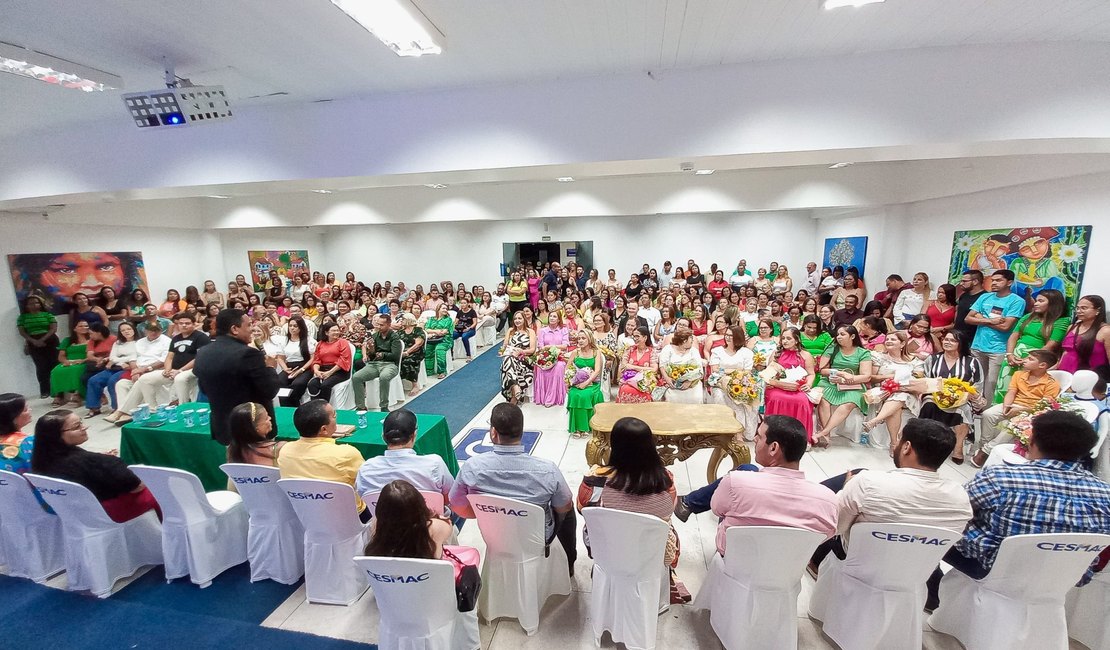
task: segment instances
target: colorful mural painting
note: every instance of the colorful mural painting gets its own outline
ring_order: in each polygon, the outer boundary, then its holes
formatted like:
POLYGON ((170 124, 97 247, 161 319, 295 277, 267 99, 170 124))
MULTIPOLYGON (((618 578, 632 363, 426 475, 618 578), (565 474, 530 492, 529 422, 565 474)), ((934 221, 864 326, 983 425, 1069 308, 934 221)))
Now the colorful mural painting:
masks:
POLYGON ((265 291, 270 284, 269 275, 271 271, 277 271, 284 284, 288 287, 292 282, 293 274, 309 273, 308 250, 286 250, 282 251, 248 251, 248 256, 254 289, 257 292, 265 291))
POLYGON ((72 297, 77 293, 83 293, 95 298, 102 288, 111 287, 119 297, 127 297, 135 289, 141 289, 150 296, 143 259, 141 252, 67 252, 63 253, 28 253, 8 255, 9 267, 17 298, 21 304, 26 297, 32 293, 43 298, 49 311, 55 314, 66 314, 72 305, 72 297))

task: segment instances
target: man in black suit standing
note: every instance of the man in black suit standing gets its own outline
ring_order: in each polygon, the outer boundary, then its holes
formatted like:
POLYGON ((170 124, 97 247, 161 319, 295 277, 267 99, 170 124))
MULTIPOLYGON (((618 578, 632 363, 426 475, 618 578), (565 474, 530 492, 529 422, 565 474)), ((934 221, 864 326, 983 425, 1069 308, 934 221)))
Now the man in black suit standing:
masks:
POLYGON ((252 318, 243 311, 238 309, 224 309, 216 317, 216 337, 213 342, 198 351, 193 369, 201 389, 210 400, 212 438, 227 446, 230 441, 228 421, 231 410, 240 403, 255 402, 263 406, 270 415, 274 425, 271 437, 277 435, 277 423, 272 404, 280 385, 272 364, 261 351, 248 345, 251 340, 252 318))

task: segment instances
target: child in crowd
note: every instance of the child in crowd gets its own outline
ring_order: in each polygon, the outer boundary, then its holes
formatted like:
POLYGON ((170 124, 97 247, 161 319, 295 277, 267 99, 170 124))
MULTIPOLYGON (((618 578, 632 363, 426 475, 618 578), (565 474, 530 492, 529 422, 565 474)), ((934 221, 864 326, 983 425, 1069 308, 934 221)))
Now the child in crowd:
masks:
POLYGON ((1022 370, 1014 373, 1007 393, 1002 403, 993 406, 982 413, 983 430, 980 441, 980 449, 970 462, 976 467, 982 467, 994 446, 1010 441, 1011 437, 1008 433, 1000 436, 999 426, 1003 420, 1031 409, 1041 400, 1057 398, 1061 391, 1060 386, 1054 378, 1048 374, 1048 369, 1057 363, 1059 358, 1055 352, 1045 349, 1030 351, 1022 366, 1022 370))

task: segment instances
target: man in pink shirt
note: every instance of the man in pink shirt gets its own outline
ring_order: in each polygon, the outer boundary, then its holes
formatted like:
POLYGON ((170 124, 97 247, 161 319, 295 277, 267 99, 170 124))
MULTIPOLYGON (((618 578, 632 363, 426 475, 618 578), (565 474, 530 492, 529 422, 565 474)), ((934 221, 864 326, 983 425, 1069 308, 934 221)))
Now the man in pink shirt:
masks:
POLYGON ((831 490, 820 484, 807 481, 798 465, 806 449, 807 433, 801 422, 789 416, 768 415, 755 434, 755 461, 764 467, 759 471, 732 471, 721 481, 711 499, 711 510, 721 518, 716 537, 717 550, 723 556, 725 552, 725 532, 731 526, 772 526, 793 527, 820 532, 828 538, 836 532, 838 513, 837 497, 831 490))

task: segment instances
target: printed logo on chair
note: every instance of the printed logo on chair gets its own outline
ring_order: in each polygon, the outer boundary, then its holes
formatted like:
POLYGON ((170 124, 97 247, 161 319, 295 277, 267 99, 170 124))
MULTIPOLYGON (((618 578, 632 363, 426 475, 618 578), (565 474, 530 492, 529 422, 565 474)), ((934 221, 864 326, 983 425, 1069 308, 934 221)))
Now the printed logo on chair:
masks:
MULTIPOLYGON (((488 428, 473 428, 468 431, 454 447, 457 459, 461 462, 466 460, 473 456, 484 453, 491 452, 493 448, 488 428)), ((526 454, 531 455, 543 433, 539 431, 527 431, 523 431, 522 442, 526 454)))

